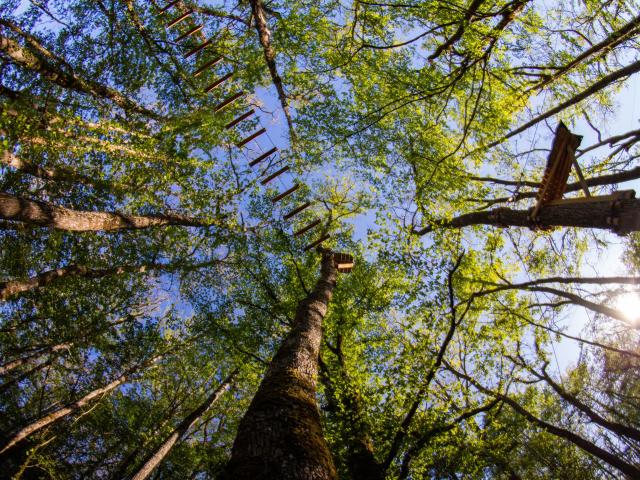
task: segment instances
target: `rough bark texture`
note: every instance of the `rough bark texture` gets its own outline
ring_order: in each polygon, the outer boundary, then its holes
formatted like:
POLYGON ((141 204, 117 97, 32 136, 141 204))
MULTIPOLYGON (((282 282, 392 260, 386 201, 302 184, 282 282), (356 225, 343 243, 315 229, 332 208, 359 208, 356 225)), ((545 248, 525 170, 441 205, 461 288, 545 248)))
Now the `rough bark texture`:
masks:
POLYGON ((45 202, 18 197, 0 191, 0 219, 23 222, 29 224, 70 231, 112 231, 124 229, 142 229, 157 226, 175 225, 192 226, 208 226, 208 224, 186 216, 176 215, 139 216, 122 214, 115 212, 97 212, 72 210, 45 202))
POLYGON ((127 381, 132 374, 159 361, 161 357, 155 357, 155 358, 123 374, 105 386, 94 390, 90 392, 78 400, 63 407, 56 409, 48 414, 20 429, 2 442, 0 449, 0 454, 4 454, 29 437, 29 436, 47 426, 60 420, 71 414, 73 414, 88 404, 95 399, 110 392, 127 381))
MULTIPOLYGON (((521 227, 555 226, 603 229, 612 229, 621 235, 640 230, 640 199, 624 199, 616 201, 616 207, 612 206, 612 201, 597 201, 558 205, 548 205, 543 207, 539 213, 539 222, 531 222, 529 210, 513 210, 505 208, 468 213, 440 223, 442 228, 461 228, 473 225, 492 225, 500 227, 516 226, 521 227), (617 219, 618 225, 611 224, 607 219, 617 219)), ((413 232, 421 236, 433 230, 433 225, 413 232)))
POLYGON ((174 446, 180 439, 205 412, 215 403, 230 386, 233 379, 237 373, 237 369, 227 377, 211 394, 203 403, 186 417, 182 421, 164 440, 160 446, 156 449, 152 455, 132 478, 132 480, 145 480, 159 465, 174 446))
POLYGON ((338 478, 331 455, 323 435, 316 398, 319 351, 322 337, 322 321, 326 313, 336 282, 336 269, 333 263, 333 255, 327 253, 323 257, 320 278, 311 294, 299 303, 292 329, 281 345, 268 368, 260 386, 240 424, 233 447, 231 460, 221 478, 227 480, 265 480, 269 479, 296 480, 333 480, 338 478))

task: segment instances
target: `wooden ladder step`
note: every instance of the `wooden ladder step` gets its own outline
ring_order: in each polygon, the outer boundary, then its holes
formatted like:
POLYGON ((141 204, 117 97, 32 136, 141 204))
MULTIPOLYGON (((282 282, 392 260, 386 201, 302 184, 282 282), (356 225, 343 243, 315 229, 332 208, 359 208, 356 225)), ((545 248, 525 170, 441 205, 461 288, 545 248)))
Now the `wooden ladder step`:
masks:
POLYGON ((255 111, 256 110, 252 109, 247 112, 241 115, 232 121, 225 125, 225 129, 229 129, 234 127, 235 126, 239 123, 253 115, 255 111))
POLYGON ((321 219, 317 219, 312 222, 304 227, 295 232, 293 236, 298 237, 306 233, 321 223, 321 219))
POLYGON ((193 10, 190 10, 185 13, 170 21, 166 26, 166 28, 171 28, 175 26, 186 19, 193 14, 193 10))
POLYGON ((214 112, 218 112, 228 106, 232 103, 240 98, 244 95, 244 91, 241 91, 237 93, 232 95, 224 100, 214 108, 214 112))
POLYGON ((233 72, 231 72, 216 80, 211 84, 207 86, 204 90, 205 93, 209 93, 219 86, 226 82, 228 80, 233 76, 233 72))
POLYGON ((207 62, 197 69, 192 75, 195 79, 196 78, 207 69, 219 63, 223 58, 224 57, 220 56, 208 62, 207 62))
POLYGON ((203 25, 199 25, 195 27, 194 27, 183 34, 176 38, 175 42, 178 43, 190 36, 200 31, 205 26, 203 25))
POLYGON ((290 195, 296 191, 300 188, 300 184, 294 184, 294 186, 276 196, 271 199, 274 204, 290 195))
POLYGON ((159 13, 162 14, 163 14, 173 7, 179 3, 180 3, 181 0, 176 0, 169 2, 169 3, 160 9, 159 13))
POLYGON ((251 141, 262 135, 267 132, 265 128, 261 128, 261 129, 255 132, 239 142, 235 145, 239 148, 243 147, 245 145, 251 141))
POLYGON ((298 214, 305 210, 313 204, 310 202, 305 202, 305 203, 285 214, 283 218, 286 220, 289 220, 298 214))
POLYGON ((267 158, 278 151, 278 147, 273 147, 273 148, 261 155, 260 156, 249 163, 249 166, 253 167, 267 158))
POLYGON ((289 170, 290 168, 289 166, 285 166, 262 180, 260 184, 265 185, 267 184, 271 181, 276 178, 283 173, 289 170))
POLYGON ((322 237, 308 245, 303 248, 305 249, 303 249, 305 252, 319 245, 331 237, 328 233, 322 236, 322 237))
POLYGON ((187 59, 201 51, 209 45, 213 43, 213 39, 208 39, 185 54, 184 53, 184 58, 187 59))

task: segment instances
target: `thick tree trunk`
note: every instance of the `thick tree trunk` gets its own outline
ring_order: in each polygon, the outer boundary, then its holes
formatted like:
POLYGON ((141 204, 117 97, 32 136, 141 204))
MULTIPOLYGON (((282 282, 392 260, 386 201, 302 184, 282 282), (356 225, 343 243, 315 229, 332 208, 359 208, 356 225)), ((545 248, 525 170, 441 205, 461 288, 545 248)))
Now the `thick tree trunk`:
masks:
POLYGON ((313 291, 298 304, 294 325, 270 364, 260 386, 240 424, 233 447, 231 459, 222 478, 228 480, 265 480, 269 479, 296 480, 335 480, 337 476, 331 455, 323 435, 316 399, 316 390, 320 344, 322 337, 322 321, 326 313, 336 282, 337 273, 332 254, 326 252, 323 256, 320 278, 313 291))
POLYGON ((34 433, 76 412, 88 404, 93 400, 110 392, 127 381, 131 375, 158 362, 162 357, 158 356, 132 369, 121 375, 105 386, 94 390, 90 392, 74 402, 57 409, 24 427, 19 430, 3 441, 0 445, 0 455, 4 454, 18 445, 34 433))
POLYGON ((132 478, 132 480, 145 480, 158 466, 164 459, 174 446, 203 414, 215 403, 230 386, 233 379, 237 373, 236 369, 219 385, 203 403, 186 417, 180 423, 164 440, 140 469, 132 478))
POLYGON ((191 226, 210 226, 206 223, 189 217, 179 215, 166 215, 144 216, 127 215, 114 212, 97 212, 72 210, 45 202, 28 199, 11 195, 0 191, 0 219, 23 222, 29 224, 70 231, 114 231, 124 229, 141 229, 158 226, 174 225, 191 226))
POLYGON ((500 227, 508 227, 513 226, 522 227, 553 226, 604 229, 610 229, 621 235, 640 230, 640 199, 619 199, 613 207, 611 200, 603 201, 596 201, 597 197, 592 197, 593 201, 580 203, 571 203, 544 206, 539 213, 539 221, 532 223, 529 210, 513 210, 506 208, 502 208, 486 211, 473 212, 456 217, 451 220, 445 221, 412 232, 418 235, 422 235, 432 231, 439 226, 443 228, 461 228, 474 225, 492 225, 500 227))
POLYGON ((25 38, 30 48, 24 48, 14 40, 0 34, 0 52, 14 63, 26 69, 36 72, 50 81, 64 88, 93 96, 97 98, 108 99, 125 110, 138 113, 156 119, 161 118, 156 113, 143 107, 116 90, 107 86, 94 81, 84 79, 80 77, 71 70, 71 66, 46 49, 37 39, 12 23, 5 20, 0 20, 0 24, 25 38))

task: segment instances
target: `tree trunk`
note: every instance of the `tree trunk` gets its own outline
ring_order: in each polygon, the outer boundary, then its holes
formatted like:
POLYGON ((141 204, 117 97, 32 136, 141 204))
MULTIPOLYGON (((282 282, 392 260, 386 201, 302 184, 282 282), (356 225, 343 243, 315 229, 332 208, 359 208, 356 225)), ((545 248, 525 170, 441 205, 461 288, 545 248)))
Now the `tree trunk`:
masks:
POLYGON ((203 403, 186 417, 182 421, 164 440, 160 446, 156 449, 152 455, 132 478, 132 480, 145 480, 163 460, 180 439, 193 425, 222 395, 230 386, 233 379, 237 373, 236 369, 222 382, 203 403))
POLYGON ((41 167, 29 161, 19 157, 7 150, 0 155, 0 162, 6 165, 33 176, 47 180, 71 182, 94 186, 96 185, 105 187, 105 183, 98 179, 93 179, 87 176, 80 174, 71 168, 62 166, 56 167, 41 167))
POLYGON ((90 403, 94 399, 110 392, 127 381, 131 375, 158 362, 163 356, 158 356, 138 366, 127 371, 105 386, 92 391, 76 401, 64 407, 59 408, 22 428, 3 441, 0 448, 0 455, 4 454, 26 439, 31 435, 45 427, 54 423, 77 411, 90 403))
POLYGON ((34 353, 8 362, 0 365, 0 376, 5 375, 15 369, 22 366, 33 362, 46 355, 55 353, 61 350, 69 350, 73 344, 68 342, 55 345, 42 349, 38 350, 34 353))
POLYGON ((0 24, 25 38, 31 48, 23 48, 14 40, 0 34, 0 52, 14 63, 24 68, 38 73, 45 78, 64 88, 93 96, 97 98, 108 99, 125 110, 141 114, 156 119, 161 118, 156 113, 139 105, 135 102, 116 90, 107 86, 94 81, 83 79, 74 73, 69 65, 42 46, 38 40, 12 23, 5 20, 0 20, 0 24), (70 71, 66 73, 65 69, 70 71))
POLYGON ((277 70, 275 59, 275 51, 271 44, 271 33, 267 25, 266 14, 262 0, 251 0, 251 6, 256 28, 260 42, 263 48, 264 57, 270 73, 273 83, 276 88, 280 102, 286 118, 292 143, 296 141, 296 136, 286 95, 281 78, 277 70))
POLYGON ((157 226, 175 225, 190 226, 209 226, 209 224, 196 219, 180 215, 166 215, 144 216, 127 215, 114 212, 77 211, 54 205, 50 203, 13 196, 4 192, 0 192, 0 219, 15 221, 68 231, 114 231, 124 229, 142 229, 157 226))
POLYGON ((322 321, 326 313, 336 282, 337 271, 331 253, 325 253, 322 260, 321 275, 313 291, 298 304, 294 325, 271 362, 261 384, 240 424, 232 451, 232 457, 221 478, 228 480, 265 480, 269 479, 296 480, 336 480, 337 475, 331 455, 323 435, 316 399, 316 390, 320 344, 322 337, 322 321))
POLYGON ((592 201, 579 203, 570 203, 544 206, 539 213, 539 221, 533 222, 530 218, 530 210, 513 210, 506 208, 502 208, 486 211, 473 212, 456 217, 451 220, 445 220, 412 232, 418 235, 423 235, 432 231, 439 226, 443 228, 461 228, 474 225, 492 225, 500 227, 507 227, 514 226, 521 227, 554 226, 605 229, 610 229, 621 235, 640 230, 640 199, 624 199, 616 200, 614 207, 611 200, 597 201, 597 197, 592 197, 592 201))

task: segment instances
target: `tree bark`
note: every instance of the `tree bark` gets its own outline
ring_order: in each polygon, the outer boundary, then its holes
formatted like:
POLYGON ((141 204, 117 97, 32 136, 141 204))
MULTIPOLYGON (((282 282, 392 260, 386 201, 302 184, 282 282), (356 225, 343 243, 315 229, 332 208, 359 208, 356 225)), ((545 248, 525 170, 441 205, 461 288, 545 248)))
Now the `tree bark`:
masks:
POLYGON ((292 143, 296 141, 296 136, 286 94, 284 89, 282 80, 277 70, 275 59, 275 51, 271 44, 271 33, 268 27, 265 10, 262 0, 251 0, 252 13, 255 20, 255 26, 258 33, 259 40, 263 48, 264 57, 270 73, 273 83, 276 88, 280 102, 286 118, 292 143))
POLYGON ((35 353, 10 361, 0 365, 0 375, 5 375, 11 371, 26 364, 32 363, 38 359, 46 355, 55 353, 61 350, 69 350, 73 344, 68 342, 55 345, 42 349, 37 350, 35 353))
POLYGON ((320 346, 322 337, 322 320, 326 314, 335 284, 337 273, 332 253, 323 253, 320 278, 313 291, 299 303, 292 329, 281 345, 268 368, 259 388, 239 426, 238 432, 233 446, 231 459, 221 478, 227 480, 265 480, 269 479, 298 480, 336 480, 337 475, 331 455, 323 435, 316 399, 316 389, 320 346))
POLYGON ((37 39, 12 23, 5 20, 0 19, 0 24, 25 38, 31 48, 23 48, 14 40, 0 34, 0 52, 14 63, 26 69, 36 72, 45 78, 61 87, 98 98, 108 99, 127 111, 138 113, 159 120, 159 115, 152 111, 143 107, 116 90, 107 86, 94 81, 83 79, 71 70, 71 66, 46 49, 37 39))
POLYGON ((0 447, 0 455, 4 454, 15 447, 20 443, 26 440, 29 436, 45 427, 54 423, 77 411, 87 405, 93 400, 112 391, 119 386, 125 383, 131 375, 158 362, 163 356, 158 356, 129 370, 105 386, 94 390, 90 392, 74 402, 57 409, 24 427, 19 430, 3 441, 0 447))
POLYGON ((132 480, 145 480, 160 464, 179 440, 193 425, 222 395, 230 386, 233 379, 237 373, 236 369, 219 385, 203 403, 186 417, 180 423, 164 440, 162 443, 132 478, 132 480))
POLYGON ((93 186, 106 187, 107 183, 95 178, 80 174, 73 169, 65 166, 51 167, 43 167, 19 157, 7 150, 0 155, 0 162, 15 169, 30 175, 46 180, 70 182, 93 186))
POLYGON ((212 225, 190 217, 179 215, 165 215, 143 216, 127 215, 114 212, 98 212, 73 210, 46 202, 17 197, 4 192, 0 192, 0 219, 15 221, 67 231, 113 231, 125 229, 141 229, 159 226, 175 225, 204 227, 212 225))
POLYGON ((437 227, 446 228, 461 228, 474 225, 491 225, 501 227, 524 227, 553 226, 604 229, 610 229, 621 235, 640 230, 640 199, 622 199, 616 201, 616 206, 612 206, 611 200, 605 201, 597 201, 597 197, 592 197, 592 201, 581 203, 572 203, 544 206, 539 213, 539 221, 533 222, 530 218, 530 210, 513 210, 506 208, 500 208, 488 211, 479 211, 466 214, 425 227, 419 230, 413 230, 414 234, 423 235, 432 231, 437 227))

